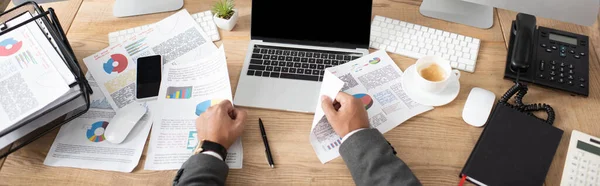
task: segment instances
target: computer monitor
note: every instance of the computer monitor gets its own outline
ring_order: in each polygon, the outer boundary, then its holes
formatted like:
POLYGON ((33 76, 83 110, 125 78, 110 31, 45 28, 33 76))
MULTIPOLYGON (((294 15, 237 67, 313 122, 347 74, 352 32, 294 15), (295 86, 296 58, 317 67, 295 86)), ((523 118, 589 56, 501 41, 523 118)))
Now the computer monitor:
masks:
POLYGON ((493 26, 493 7, 501 8, 557 20, 567 22, 588 26, 594 24, 597 18, 600 2, 597 0, 579 0, 575 1, 567 0, 423 0, 420 9, 421 14, 431 17, 481 28, 489 28, 493 26))
POLYGON ((170 11, 178 10, 182 8, 184 3, 183 0, 115 0, 113 7, 113 15, 116 17, 123 17, 139 15, 170 11))

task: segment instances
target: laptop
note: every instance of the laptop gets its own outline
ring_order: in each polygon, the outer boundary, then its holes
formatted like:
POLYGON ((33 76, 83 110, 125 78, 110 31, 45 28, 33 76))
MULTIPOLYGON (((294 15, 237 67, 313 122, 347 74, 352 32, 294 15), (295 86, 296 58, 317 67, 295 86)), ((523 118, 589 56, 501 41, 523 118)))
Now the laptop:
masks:
POLYGON ((238 106, 312 113, 315 111, 324 72, 326 68, 346 63, 369 53, 370 26, 372 7, 372 0, 357 0, 353 1, 337 0, 307 0, 292 2, 276 0, 252 0, 251 27, 251 39, 235 93, 234 104, 238 106))

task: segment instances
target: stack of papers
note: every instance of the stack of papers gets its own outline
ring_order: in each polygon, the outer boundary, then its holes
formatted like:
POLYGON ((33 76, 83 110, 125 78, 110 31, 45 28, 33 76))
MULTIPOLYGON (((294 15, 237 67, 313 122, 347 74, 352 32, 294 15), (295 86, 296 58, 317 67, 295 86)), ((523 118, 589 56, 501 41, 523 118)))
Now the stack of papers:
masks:
MULTIPOLYGON (((146 30, 138 33, 122 43, 112 45, 84 59, 90 73, 87 77, 94 91, 91 102, 91 109, 87 113, 63 126, 53 144, 44 163, 46 165, 130 172, 137 166, 154 120, 153 134, 150 142, 145 169, 160 170, 179 169, 185 160, 190 157, 197 142, 197 138, 194 121, 197 116, 199 105, 205 106, 204 100, 211 100, 209 107, 216 100, 231 99, 231 91, 223 48, 219 51, 185 9, 154 24, 146 30), (164 61, 163 78, 158 100, 145 102, 135 101, 136 65, 137 58, 151 55, 161 55, 164 61), (113 144, 104 140, 103 133, 112 118, 119 109, 129 104, 141 104, 147 106, 149 112, 139 121, 122 144, 113 144), (167 97, 176 91, 189 91, 188 97, 167 97)), ((240 140, 229 149, 228 163, 232 168, 241 167, 242 148, 240 140)))
MULTIPOLYGON (((410 99, 405 93, 401 83, 401 77, 403 73, 385 51, 379 51, 339 66, 331 67, 326 69, 323 81, 321 87, 320 96, 324 95, 330 97, 334 100, 339 91, 347 93, 361 100, 367 110, 371 128, 376 128, 383 134, 407 120, 419 114, 433 109, 433 107, 421 105, 410 99)), ((319 98, 318 105, 316 109, 309 137, 311 143, 321 163, 326 163, 340 156, 338 151, 341 144, 341 137, 337 135, 327 120, 321 107, 321 102, 319 98)))
MULTIPOLYGON (((32 21, 27 24, 0 36, 0 131, 4 131, 12 127, 16 124, 35 117, 41 113, 46 112, 51 108, 62 101, 71 99, 75 95, 71 94, 74 90, 70 89, 69 84, 75 82, 75 78, 68 68, 66 63, 61 54, 57 52, 55 43, 50 42, 46 35, 48 31, 44 26, 36 21, 32 21)), ((0 149, 29 132, 18 131, 10 133, 4 136, 0 141, 0 149)), ((33 17, 30 13, 25 13, 6 23, 6 27, 11 27, 28 20, 33 17)), ((34 127, 30 132, 38 127, 34 127)))

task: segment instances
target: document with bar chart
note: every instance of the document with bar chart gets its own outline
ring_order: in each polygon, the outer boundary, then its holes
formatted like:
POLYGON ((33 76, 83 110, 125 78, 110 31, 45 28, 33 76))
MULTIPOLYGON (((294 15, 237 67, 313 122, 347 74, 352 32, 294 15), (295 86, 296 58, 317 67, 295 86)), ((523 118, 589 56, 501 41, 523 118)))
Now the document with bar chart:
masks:
MULTIPOLYGON (((198 136, 196 132, 195 123, 196 118, 212 106, 219 104, 224 100, 232 100, 232 96, 225 54, 222 46, 213 55, 202 60, 180 64, 168 64, 164 66, 163 76, 157 101, 157 109, 156 114, 153 119, 153 128, 144 169, 149 170, 170 170, 179 169, 184 162, 192 155, 192 152, 198 142, 198 136)), ((226 161, 230 169, 238 169, 242 168, 242 163, 243 153, 241 139, 240 137, 228 150, 226 161)))
POLYGON ((168 99, 190 99, 192 96, 192 86, 177 87, 175 86, 173 87, 167 87, 167 93, 165 98, 168 99))
POLYGON ((31 22, 23 26, 0 36, 0 131, 1 131, 11 126, 63 96, 70 88, 63 78, 61 74, 54 65, 54 61, 63 62, 57 52, 50 56, 51 52, 56 50, 52 48, 48 51, 46 47, 52 47, 45 36, 35 22, 31 22), (44 40, 38 41, 41 36, 44 40), (33 32, 35 28, 38 32, 33 32))

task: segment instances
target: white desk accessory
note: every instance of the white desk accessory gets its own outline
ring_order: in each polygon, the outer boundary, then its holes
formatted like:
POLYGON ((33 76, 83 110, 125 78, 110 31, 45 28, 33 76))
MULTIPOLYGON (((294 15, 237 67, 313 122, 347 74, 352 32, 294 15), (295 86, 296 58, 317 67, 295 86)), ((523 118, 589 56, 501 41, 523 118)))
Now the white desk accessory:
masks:
POLYGON ((577 186, 600 185, 599 176, 600 178, 600 138, 589 135, 576 130, 573 130, 571 134, 568 151, 564 165, 564 167, 560 186, 577 186))
POLYGON ((492 92, 481 88, 475 87, 471 91, 465 103, 462 114, 462 117, 465 122, 471 125, 476 127, 480 127, 484 125, 488 118, 494 105, 495 98, 495 94, 492 92))
POLYGON ((479 39, 444 31, 380 16, 375 16, 372 22, 371 27, 370 47, 398 54, 417 59, 427 56, 435 55, 450 61, 453 68, 468 72, 474 72, 480 44, 479 39))
POLYGON ((104 132, 104 136, 106 137, 106 140, 112 143, 118 144, 124 141, 130 132, 147 111, 147 108, 137 103, 132 103, 118 110, 114 117, 110 120, 109 124, 104 132))

